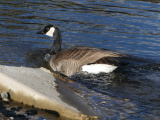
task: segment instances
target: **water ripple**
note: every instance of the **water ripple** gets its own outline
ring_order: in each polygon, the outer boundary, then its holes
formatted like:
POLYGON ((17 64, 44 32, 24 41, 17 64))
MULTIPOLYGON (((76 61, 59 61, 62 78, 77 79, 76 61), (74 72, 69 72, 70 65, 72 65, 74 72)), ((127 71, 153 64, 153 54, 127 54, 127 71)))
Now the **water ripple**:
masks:
POLYGON ((120 52, 131 55, 123 61, 129 64, 121 69, 109 75, 100 74, 99 76, 82 76, 79 78, 75 77, 74 80, 84 85, 91 90, 90 94, 85 92, 81 94, 87 96, 86 100, 91 102, 96 111, 106 119, 152 119, 156 119, 160 118, 158 112, 159 106, 159 82, 160 84, 159 78, 160 44, 159 37, 160 39, 160 26, 159 22, 160 18, 160 6, 159 1, 155 0, 76 0, 78 1, 70 0, 58 0, 60 1, 52 0, 41 0, 37 1, 29 0, 25 1, 9 0, 0 0, 0 14, 1 12, 0 21, 0 49, 1 53, 0 62, 1 64, 10 65, 34 67, 39 67, 42 65, 45 52, 52 46, 53 39, 35 34, 47 24, 56 24, 60 29, 62 33, 63 43, 63 48, 68 48, 72 46, 90 46, 112 51, 120 52))

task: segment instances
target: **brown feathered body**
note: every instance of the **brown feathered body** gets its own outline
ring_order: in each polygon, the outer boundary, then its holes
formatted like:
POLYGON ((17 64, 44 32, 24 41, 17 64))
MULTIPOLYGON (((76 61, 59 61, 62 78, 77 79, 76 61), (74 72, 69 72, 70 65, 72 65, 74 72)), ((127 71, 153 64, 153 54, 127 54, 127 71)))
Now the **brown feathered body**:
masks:
POLYGON ((45 56, 46 61, 50 63, 49 64, 52 70, 57 71, 65 75, 70 76, 77 72, 84 71, 85 71, 92 73, 96 73, 91 71, 94 69, 100 72, 110 72, 117 68, 117 67, 113 64, 119 62, 113 57, 121 57, 125 55, 102 50, 94 48, 86 47, 79 47, 62 50, 61 51, 62 38, 60 30, 54 25, 47 25, 44 29, 36 33, 39 34, 44 34, 46 35, 54 38, 54 42, 51 49, 49 53, 51 55, 49 56, 45 56), (102 66, 103 63, 103 68, 102 66))
POLYGON ((84 65, 93 64, 107 64, 114 65, 114 62, 119 62, 113 57, 121 57, 125 55, 121 54, 120 54, 112 52, 102 50, 94 48, 84 47, 79 47, 75 48, 65 49, 60 51, 51 58, 49 62, 51 68, 55 71, 59 71, 59 72, 68 76, 70 76, 76 73, 76 72, 80 72, 82 70, 82 66, 84 65))

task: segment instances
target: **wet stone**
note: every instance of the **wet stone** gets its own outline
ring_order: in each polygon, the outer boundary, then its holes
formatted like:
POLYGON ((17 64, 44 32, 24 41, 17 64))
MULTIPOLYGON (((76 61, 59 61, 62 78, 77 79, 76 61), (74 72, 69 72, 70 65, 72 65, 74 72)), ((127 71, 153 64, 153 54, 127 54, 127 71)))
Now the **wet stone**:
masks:
POLYGON ((16 107, 12 107, 11 110, 13 111, 17 111, 17 112, 21 110, 17 107, 16 109, 16 107))
POLYGON ((3 92, 2 94, 1 92, 1 97, 3 101, 8 102, 9 102, 9 100, 10 96, 8 92, 3 92))
POLYGON ((26 113, 28 115, 33 115, 33 116, 38 114, 38 110, 36 109, 30 109, 32 110, 27 110, 26 113))

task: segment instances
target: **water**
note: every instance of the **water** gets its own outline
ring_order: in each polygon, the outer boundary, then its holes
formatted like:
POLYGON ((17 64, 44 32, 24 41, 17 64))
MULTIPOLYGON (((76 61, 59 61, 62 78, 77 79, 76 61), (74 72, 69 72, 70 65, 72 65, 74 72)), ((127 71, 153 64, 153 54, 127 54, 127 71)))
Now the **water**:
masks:
POLYGON ((74 80, 86 86, 89 90, 85 88, 81 88, 81 93, 78 94, 85 98, 101 118, 108 119, 160 119, 160 74, 159 76, 160 68, 160 40, 159 42, 160 34, 160 4, 158 0, 147 0, 143 1, 137 0, 75 0, 77 1, 69 0, 50 1, 48 0, 43 1, 41 0, 37 1, 29 0, 25 1, 5 0, 0 0, 0 49, 1 53, 0 60, 0 64, 18 66, 37 67, 41 66, 45 53, 51 46, 53 42, 53 39, 45 36, 38 35, 35 33, 48 24, 55 24, 61 29, 63 40, 63 48, 68 48, 74 46, 89 46, 127 54, 129 57, 121 61, 128 64, 110 74, 90 75, 85 76, 81 75, 78 75, 72 78, 74 80))
POLYGON ((4 102, 0 100, 0 119, 3 120, 14 120, 12 119, 17 120, 54 120, 52 119, 57 120, 59 120, 59 118, 54 114, 49 111, 40 109, 37 109, 33 107, 26 105, 25 105, 11 101, 8 103, 4 103, 4 102), (4 116, 6 118, 3 118, 4 116), (3 117, 2 116, 3 114, 3 117))

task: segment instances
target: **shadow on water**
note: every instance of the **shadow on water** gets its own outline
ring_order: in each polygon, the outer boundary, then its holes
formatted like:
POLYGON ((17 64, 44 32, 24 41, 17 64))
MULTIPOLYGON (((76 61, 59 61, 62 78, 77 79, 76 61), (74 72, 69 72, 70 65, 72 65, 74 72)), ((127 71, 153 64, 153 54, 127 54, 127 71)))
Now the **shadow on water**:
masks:
POLYGON ((45 67, 46 69, 47 65, 45 61, 44 60, 44 56, 47 55, 45 54, 49 52, 49 50, 42 49, 38 50, 30 51, 31 52, 27 54, 25 61, 27 67, 32 67, 36 68, 45 67))

